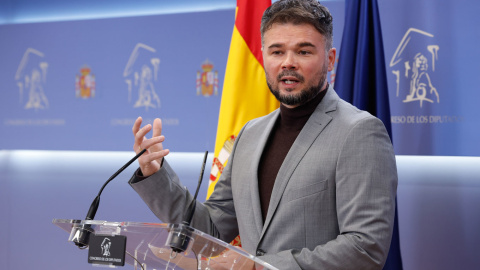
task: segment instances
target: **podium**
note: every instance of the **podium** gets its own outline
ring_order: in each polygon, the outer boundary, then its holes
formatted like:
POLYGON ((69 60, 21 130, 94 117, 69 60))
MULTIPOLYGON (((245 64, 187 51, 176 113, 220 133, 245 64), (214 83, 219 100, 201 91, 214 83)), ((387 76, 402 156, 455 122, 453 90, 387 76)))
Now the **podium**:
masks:
MULTIPOLYGON (((186 269, 204 270, 221 269, 243 269, 247 266, 255 266, 255 269, 278 269, 237 247, 228 244, 216 238, 190 227, 179 224, 169 224, 130 222, 113 222, 93 220, 54 219, 53 223, 70 234, 68 241, 78 242, 81 231, 84 237, 80 242, 86 241, 85 245, 90 244, 90 249, 98 249, 99 244, 87 241, 101 237, 114 237, 119 236, 126 239, 124 260, 126 264, 132 265, 134 270, 186 269)), ((113 267, 115 261, 106 254, 102 254, 94 258, 104 260, 98 264, 113 267)), ((89 254, 89 262, 91 258, 89 254)))

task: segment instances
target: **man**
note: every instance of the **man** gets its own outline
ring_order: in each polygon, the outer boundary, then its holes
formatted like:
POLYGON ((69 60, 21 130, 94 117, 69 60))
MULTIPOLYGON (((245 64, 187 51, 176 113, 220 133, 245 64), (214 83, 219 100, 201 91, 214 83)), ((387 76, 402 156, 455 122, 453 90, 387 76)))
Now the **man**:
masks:
MULTIPOLYGON (((280 108, 268 115, 248 122, 239 133, 227 165, 210 198, 203 204, 197 201, 192 226, 228 242, 240 233, 243 249, 280 269, 381 269, 387 257, 393 226, 397 178, 395 158, 390 140, 381 121, 341 100, 326 80, 327 72, 333 69, 336 51, 332 46, 332 18, 327 9, 314 0, 279 0, 264 12, 261 28, 264 65, 269 88, 281 103, 280 108)), ((164 157, 169 153, 161 146, 165 138, 161 134, 161 121, 157 118, 152 125, 141 128, 141 117, 132 126, 135 137, 134 149, 138 153, 143 147, 149 150, 139 160, 140 168, 129 182, 159 218, 164 222, 177 223, 182 221, 183 211, 193 198, 181 184, 164 157), (146 134, 153 129, 153 138, 145 139, 146 134)))

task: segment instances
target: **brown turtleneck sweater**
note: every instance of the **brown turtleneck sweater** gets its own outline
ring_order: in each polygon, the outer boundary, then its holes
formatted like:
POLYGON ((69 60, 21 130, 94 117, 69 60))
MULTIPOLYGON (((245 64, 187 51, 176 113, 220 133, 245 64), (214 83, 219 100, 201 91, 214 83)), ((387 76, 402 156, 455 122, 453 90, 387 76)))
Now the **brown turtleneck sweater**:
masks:
POLYGON ((316 97, 304 104, 295 108, 288 108, 282 105, 280 107, 280 115, 271 133, 262 155, 259 166, 258 173, 258 180, 263 222, 266 218, 272 191, 278 172, 287 154, 298 135, 312 114, 327 92, 328 83, 326 89, 320 92, 316 97))

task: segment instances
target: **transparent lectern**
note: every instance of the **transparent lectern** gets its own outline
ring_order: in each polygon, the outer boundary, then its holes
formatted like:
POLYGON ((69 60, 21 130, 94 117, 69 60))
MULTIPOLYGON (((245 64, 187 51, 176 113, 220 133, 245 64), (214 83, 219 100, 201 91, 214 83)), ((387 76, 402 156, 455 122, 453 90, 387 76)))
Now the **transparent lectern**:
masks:
MULTIPOLYGON (((245 269, 246 265, 253 266, 257 269, 277 269, 245 251, 195 229, 179 224, 169 224, 126 222, 112 222, 93 220, 54 219, 53 223, 70 234, 68 241, 78 242, 79 232, 87 232, 82 241, 86 241, 88 246, 88 238, 93 235, 112 236, 126 236, 125 263, 132 265, 134 269, 150 270, 171 269, 199 270, 228 269, 245 269), (179 238, 185 246, 177 246, 179 238), (177 252, 172 251, 172 246, 177 252)), ((108 266, 113 266, 106 257, 104 263, 108 266)))

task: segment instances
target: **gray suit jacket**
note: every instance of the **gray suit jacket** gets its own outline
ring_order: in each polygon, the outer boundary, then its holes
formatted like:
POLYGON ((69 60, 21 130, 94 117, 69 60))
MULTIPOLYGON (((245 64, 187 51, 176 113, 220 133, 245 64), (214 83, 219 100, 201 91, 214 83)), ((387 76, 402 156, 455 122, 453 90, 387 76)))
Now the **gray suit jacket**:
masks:
MULTIPOLYGON (((277 110, 268 115, 248 122, 239 133, 226 167, 209 200, 204 203, 197 202, 197 208, 192 224, 196 228, 228 242, 240 233, 243 248, 267 262, 281 269, 381 269, 387 257, 393 226, 397 177, 395 157, 389 137, 381 121, 366 112, 361 111, 338 97, 331 86, 326 95, 301 131, 287 155, 278 173, 272 192, 268 213, 264 224, 262 220, 257 177, 258 166, 265 144, 279 114, 277 110)), ((191 194, 183 187, 168 163, 164 162, 160 171, 143 181, 136 181, 134 175, 130 183, 156 215, 164 222, 179 223, 183 217, 183 211, 192 199, 191 194)))

